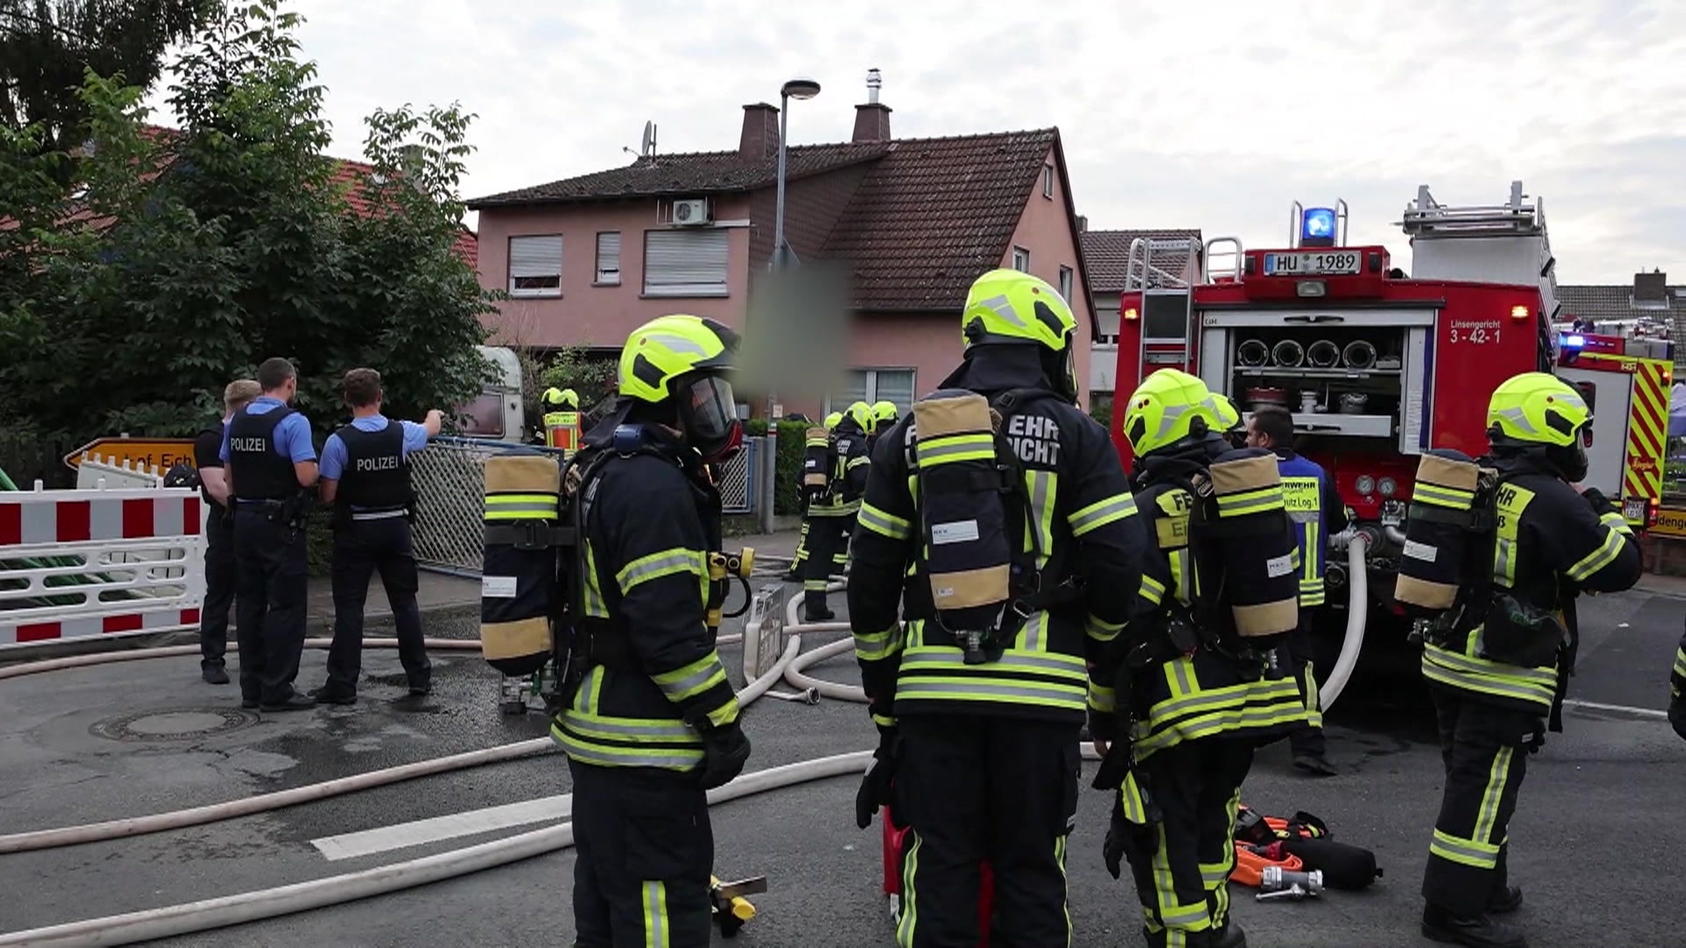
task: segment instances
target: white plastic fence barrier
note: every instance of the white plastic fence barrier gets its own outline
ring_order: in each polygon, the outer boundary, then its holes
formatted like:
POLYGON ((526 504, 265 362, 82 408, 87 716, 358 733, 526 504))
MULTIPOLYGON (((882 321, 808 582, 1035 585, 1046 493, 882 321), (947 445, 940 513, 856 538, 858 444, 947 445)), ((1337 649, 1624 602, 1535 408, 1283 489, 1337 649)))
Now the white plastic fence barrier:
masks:
POLYGON ((184 487, 0 492, 0 648, 70 638, 172 631, 196 627, 205 590, 202 500, 196 491, 184 487))
POLYGON ((150 465, 134 463, 132 459, 103 458, 97 454, 86 454, 80 461, 77 470, 77 489, 103 489, 158 488, 163 486, 165 472, 150 465))

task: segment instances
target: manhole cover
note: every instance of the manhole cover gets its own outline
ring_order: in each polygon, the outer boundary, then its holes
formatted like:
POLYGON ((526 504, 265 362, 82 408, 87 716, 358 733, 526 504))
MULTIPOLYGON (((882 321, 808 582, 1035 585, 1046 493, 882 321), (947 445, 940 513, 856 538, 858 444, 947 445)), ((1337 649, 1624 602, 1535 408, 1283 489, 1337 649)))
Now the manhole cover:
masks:
POLYGON ((231 731, 250 725, 259 719, 243 710, 187 708, 140 712, 103 720, 91 726, 90 733, 96 736, 119 741, 160 741, 191 740, 231 731))

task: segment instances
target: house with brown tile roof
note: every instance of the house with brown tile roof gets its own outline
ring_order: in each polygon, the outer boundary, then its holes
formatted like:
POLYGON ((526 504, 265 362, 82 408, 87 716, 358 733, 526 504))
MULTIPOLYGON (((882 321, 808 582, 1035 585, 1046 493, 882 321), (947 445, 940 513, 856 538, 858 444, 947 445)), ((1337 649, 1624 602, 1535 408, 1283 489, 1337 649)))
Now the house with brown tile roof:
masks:
MULTIPOLYGON (((875 101, 858 106, 853 140, 788 149, 786 239, 799 262, 820 261, 847 274, 847 298, 832 378, 805 396, 783 398, 784 409, 815 415, 829 402, 888 399, 902 407, 934 388, 961 359, 959 316, 970 281, 992 267, 1015 266, 1042 277, 1066 294, 1079 320, 1078 351, 1086 351, 1095 329, 1065 162, 1057 128, 919 139, 890 138, 890 107, 875 101)), ((672 311, 707 316, 743 329, 751 309, 752 275, 766 272, 773 253, 778 109, 760 102, 744 106, 737 150, 641 156, 630 165, 478 198, 467 203, 478 212, 482 285, 511 295, 487 321, 499 343, 543 347, 616 348, 640 322, 672 311)))
MULTIPOLYGON (((1091 350, 1090 382, 1095 392, 1110 395, 1115 385, 1121 295, 1125 288, 1130 247, 1136 239, 1163 241, 1190 240, 1197 244, 1201 241, 1201 232, 1198 228, 1089 230, 1085 219, 1080 218, 1081 244, 1097 322, 1097 330, 1091 350)), ((1155 268, 1181 269, 1187 266, 1187 257, 1155 249, 1153 261, 1155 268)))
POLYGON ((1649 273, 1636 273, 1632 283, 1611 285, 1558 285, 1557 292, 1561 306, 1557 318, 1559 322, 1586 321, 1592 323, 1594 332, 1627 336, 1635 335, 1672 340, 1674 344, 1674 357, 1677 370, 1686 370, 1686 285, 1669 285, 1666 273, 1654 270, 1649 273))

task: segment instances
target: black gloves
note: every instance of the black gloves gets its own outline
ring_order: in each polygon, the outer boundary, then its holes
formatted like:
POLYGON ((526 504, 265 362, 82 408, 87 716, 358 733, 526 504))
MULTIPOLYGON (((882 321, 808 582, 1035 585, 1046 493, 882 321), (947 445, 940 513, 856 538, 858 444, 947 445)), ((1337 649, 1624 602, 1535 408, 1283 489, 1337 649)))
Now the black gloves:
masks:
POLYGON ((855 811, 857 826, 862 829, 869 827, 880 806, 889 804, 891 800, 891 788, 897 764, 898 741, 896 728, 881 726, 879 744, 864 775, 855 799, 855 811))
POLYGON ((1686 693, 1673 696, 1668 711, 1668 718, 1672 726, 1678 735, 1686 740, 1686 693))
POLYGON ((1108 871, 1115 880, 1120 878, 1127 836, 1138 830, 1125 819, 1121 805, 1115 802, 1109 826, 1103 844, 1103 860, 1108 871))
POLYGON ((701 775, 703 790, 712 789, 728 783, 741 773, 751 752, 750 742, 738 724, 734 722, 726 726, 711 728, 702 732, 704 747, 704 759, 701 775))

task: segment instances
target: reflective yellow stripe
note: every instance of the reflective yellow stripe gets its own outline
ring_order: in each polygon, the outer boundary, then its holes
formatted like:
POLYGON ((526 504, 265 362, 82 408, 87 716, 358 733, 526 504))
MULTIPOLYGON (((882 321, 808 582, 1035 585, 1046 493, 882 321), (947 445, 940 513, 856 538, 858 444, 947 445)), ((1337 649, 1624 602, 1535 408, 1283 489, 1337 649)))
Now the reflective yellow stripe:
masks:
POLYGON ((1156 825, 1158 841, 1151 863, 1154 882, 1157 921, 1166 928, 1168 939, 1171 934, 1205 931, 1211 927, 1211 921, 1206 901, 1186 904, 1178 902, 1173 874, 1168 862, 1168 847, 1163 823, 1156 825))
POLYGON ((1058 476, 1056 472, 1031 470, 1025 474, 1029 503, 1027 515, 1034 530, 1034 536, 1027 530, 1025 551, 1032 550, 1031 541, 1035 541, 1034 549, 1041 550, 1043 559, 1038 562, 1038 566, 1042 565, 1054 546, 1053 529, 1056 500, 1058 496, 1058 476))
POLYGON ((1556 691, 1556 671, 1551 668, 1526 668, 1463 655, 1425 643, 1421 669, 1425 678, 1447 686, 1535 704, 1546 710, 1552 706, 1556 691))
POLYGON ((624 596, 641 583, 676 573, 689 572, 703 576, 707 575, 706 552, 682 548, 673 548, 644 556, 627 563, 616 575, 617 582, 624 596))
POLYGON ((922 843, 917 831, 910 831, 911 843, 908 847, 903 862, 903 892, 902 913, 897 925, 896 938, 898 948, 913 948, 917 919, 918 898, 917 893, 918 857, 922 843))
POLYGON ((1145 600, 1156 606, 1161 604, 1166 590, 1165 585, 1153 577, 1144 573, 1140 585, 1139 595, 1145 600))
POLYGON ((1413 488, 1411 501, 1460 510, 1465 510, 1472 506, 1474 499, 1473 491, 1422 482, 1418 482, 1413 488))
POLYGON ((1471 839, 1476 842, 1487 843, 1492 837, 1503 792, 1508 776, 1514 750, 1511 746, 1503 746, 1498 749, 1490 768, 1489 778, 1484 791, 1471 839))
POLYGON ((588 540, 584 545, 584 581, 582 593, 582 603, 584 614, 589 617, 600 618, 609 618, 610 616, 606 603, 602 595, 592 545, 588 540))
POLYGON ((727 682, 725 670, 716 651, 711 649, 708 654, 678 669, 651 676, 653 680, 659 685, 670 701, 682 701, 702 693, 712 687, 727 682))
POLYGON ((1120 493, 1088 505, 1071 514, 1068 518, 1068 523, 1074 536, 1082 536, 1109 523, 1124 519, 1137 513, 1137 507, 1134 497, 1128 493, 1120 493))
POLYGON ((1312 664, 1308 662, 1303 671, 1303 682, 1304 702, 1306 713, 1307 725, 1314 728, 1321 728, 1323 723, 1320 708, 1320 692, 1316 681, 1312 664))
POLYGON ((863 500, 859 508, 859 525, 864 528, 893 540, 906 540, 911 534, 911 521, 891 514, 863 500))
POLYGON ((665 883, 658 881, 645 881, 643 885, 643 901, 645 944, 646 948, 670 948, 670 930, 665 891, 665 883))
POLYGON ((558 496, 553 493, 501 493, 486 495, 484 505, 484 520, 554 520, 558 518, 558 496))
POLYGON ((1144 825, 1148 822, 1145 798, 1142 794, 1134 770, 1127 772, 1120 790, 1120 802, 1124 817, 1128 822, 1139 825, 1144 825))
POLYGON ((864 661, 880 661, 895 655, 903 646, 903 636, 901 623, 897 623, 883 631, 876 633, 854 633, 855 652, 857 659, 864 661))
POLYGON ((1090 710, 1105 713, 1110 713, 1116 711, 1116 694, 1115 689, 1100 685, 1092 681, 1088 685, 1087 700, 1087 705, 1090 710))
POLYGON ((872 714, 871 717, 876 727, 893 728, 897 726, 897 720, 894 716, 890 716, 877 714, 872 714))
POLYGON ((1682 678, 1686 678, 1686 647, 1678 648, 1674 661, 1673 674, 1682 678))
POLYGON ((921 464, 926 466, 974 460, 995 460, 994 436, 989 434, 960 434, 939 437, 917 442, 915 452, 921 464))
POLYGON ((1584 580, 1613 562, 1624 550, 1627 540, 1624 536, 1612 529, 1606 528, 1604 541, 1601 546, 1573 565, 1566 571, 1569 578, 1576 581, 1584 580))
POLYGON ((1479 869, 1491 870, 1496 868, 1499 850, 1499 846, 1472 840, 1458 838, 1435 828, 1430 849, 1431 854, 1453 862, 1479 869))
POLYGON ((1220 517, 1234 517, 1285 507, 1280 486, 1279 485, 1216 497, 1220 517))
POLYGON ((1122 630, 1125 623, 1121 622, 1113 623, 1104 621, 1092 615, 1086 616, 1085 630, 1089 638, 1103 642, 1113 640, 1122 630))

